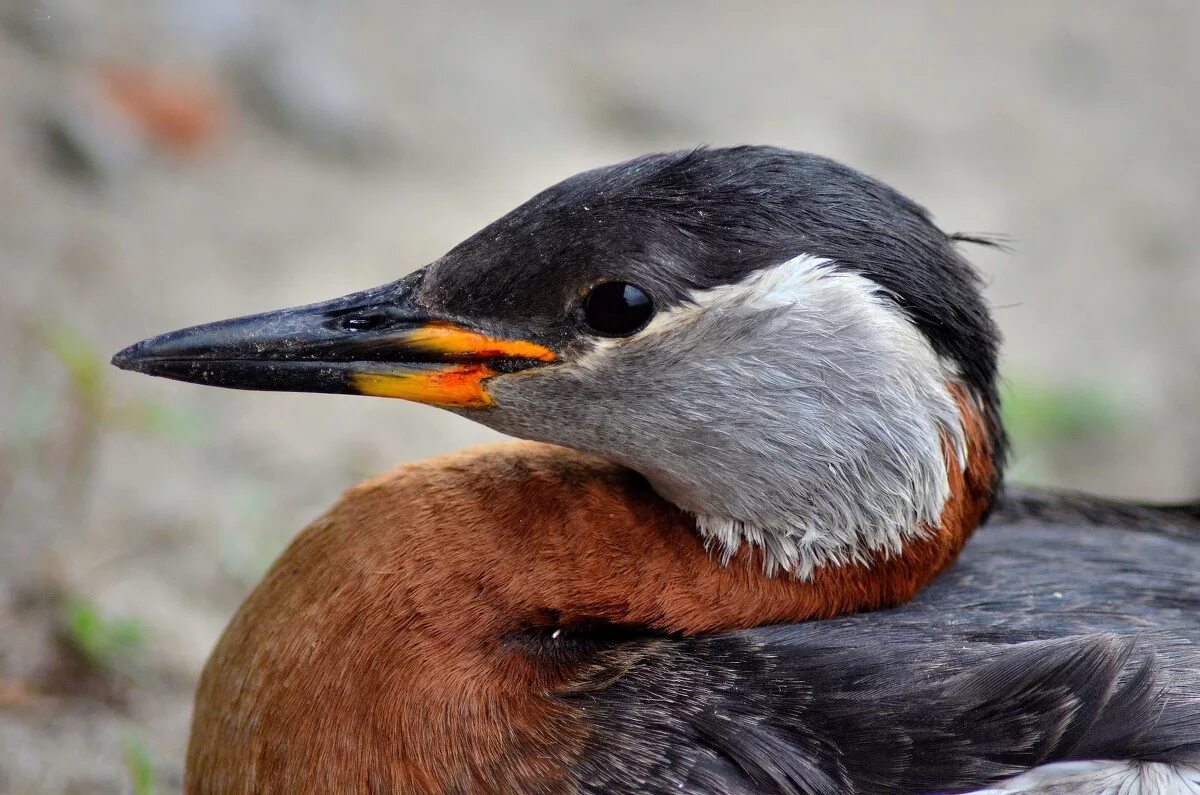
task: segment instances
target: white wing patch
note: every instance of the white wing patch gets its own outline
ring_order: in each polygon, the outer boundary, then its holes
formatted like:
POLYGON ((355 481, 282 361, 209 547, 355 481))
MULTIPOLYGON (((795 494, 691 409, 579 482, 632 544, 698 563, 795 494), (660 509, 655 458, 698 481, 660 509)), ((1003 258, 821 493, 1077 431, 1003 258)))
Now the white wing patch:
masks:
POLYGON ((1034 768, 1025 773, 1000 783, 997 787, 972 792, 967 795, 1078 795, 1082 793, 1089 795, 1200 795, 1200 768, 1176 766, 1164 763, 1105 760, 1055 763, 1034 768))

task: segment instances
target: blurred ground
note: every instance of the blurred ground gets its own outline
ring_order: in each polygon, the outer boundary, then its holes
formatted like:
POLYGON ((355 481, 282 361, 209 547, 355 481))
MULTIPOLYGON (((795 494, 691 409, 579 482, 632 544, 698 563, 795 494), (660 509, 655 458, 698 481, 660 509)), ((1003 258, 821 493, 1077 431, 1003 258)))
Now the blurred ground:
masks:
POLYGON ((826 153, 885 179, 929 206, 945 229, 1010 235, 1013 254, 973 250, 1005 333, 1017 476, 1123 495, 1177 499, 1200 492, 1200 83, 1200 5, 1193 2, 925 3, 446 3, 181 1, 158 3, 13 1, 0 5, 0 643, 0 793, 166 791, 178 790, 192 684, 228 616, 282 544, 356 479, 396 464, 491 438, 491 433, 433 409, 368 399, 211 391, 119 373, 103 364, 111 352, 141 337, 192 323, 318 299, 391 280, 425 263, 541 187, 581 169, 650 150, 758 141, 826 153))

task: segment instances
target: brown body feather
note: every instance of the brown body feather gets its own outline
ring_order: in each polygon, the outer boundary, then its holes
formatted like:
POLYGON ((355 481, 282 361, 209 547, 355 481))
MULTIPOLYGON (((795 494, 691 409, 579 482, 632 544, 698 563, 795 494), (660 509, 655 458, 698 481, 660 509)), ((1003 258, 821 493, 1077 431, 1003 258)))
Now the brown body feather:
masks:
POLYGON ((954 559, 991 501, 992 464, 983 425, 964 397, 970 467, 950 466, 952 494, 939 525, 896 556, 877 555, 873 565, 824 568, 808 581, 764 576, 758 555, 745 550, 725 567, 706 551, 688 516, 656 495, 637 474, 573 451, 527 442, 498 445, 409 466, 359 486, 293 542, 236 614, 205 669, 198 692, 187 766, 188 793, 335 791, 384 792, 570 791, 570 761, 589 728, 553 694, 571 686, 581 671, 548 664, 512 638, 532 626, 566 626, 597 621, 689 634, 838 615, 904 603, 954 559))

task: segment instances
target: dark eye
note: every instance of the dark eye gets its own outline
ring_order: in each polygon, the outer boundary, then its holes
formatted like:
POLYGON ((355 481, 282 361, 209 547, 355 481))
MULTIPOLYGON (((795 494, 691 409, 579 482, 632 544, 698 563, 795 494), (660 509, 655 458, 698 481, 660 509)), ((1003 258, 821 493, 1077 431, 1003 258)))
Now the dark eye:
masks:
POLYGON ((594 331, 605 336, 625 336, 640 330, 650 319, 654 312, 653 302, 649 295, 636 285, 615 281, 602 283, 592 288, 585 298, 583 304, 584 315, 587 325, 594 331))

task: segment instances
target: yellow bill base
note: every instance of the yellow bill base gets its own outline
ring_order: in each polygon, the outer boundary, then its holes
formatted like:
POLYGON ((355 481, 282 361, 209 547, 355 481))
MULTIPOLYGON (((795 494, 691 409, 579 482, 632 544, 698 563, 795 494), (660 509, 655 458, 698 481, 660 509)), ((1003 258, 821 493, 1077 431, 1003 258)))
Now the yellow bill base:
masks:
POLYGON ((511 340, 495 338, 442 321, 433 321, 409 333, 404 340, 405 347, 452 357, 457 356, 468 356, 497 359, 501 358, 534 360, 548 363, 556 360, 556 355, 553 351, 539 344, 523 340, 511 340))
POLYGON ((382 397, 396 398, 446 407, 481 408, 492 405, 493 401, 483 388, 482 382, 497 373, 489 367, 479 364, 454 365, 428 372, 398 373, 357 373, 350 376, 350 384, 359 394, 382 397))
POLYGON ((483 386, 483 382, 499 372, 488 365, 487 360, 526 360, 549 363, 556 360, 556 354, 548 348, 529 341, 498 339, 443 321, 433 321, 406 334, 402 341, 403 348, 444 357, 447 363, 438 369, 372 373, 357 373, 349 376, 349 383, 359 394, 403 399, 445 407, 482 408, 494 404, 483 386))

